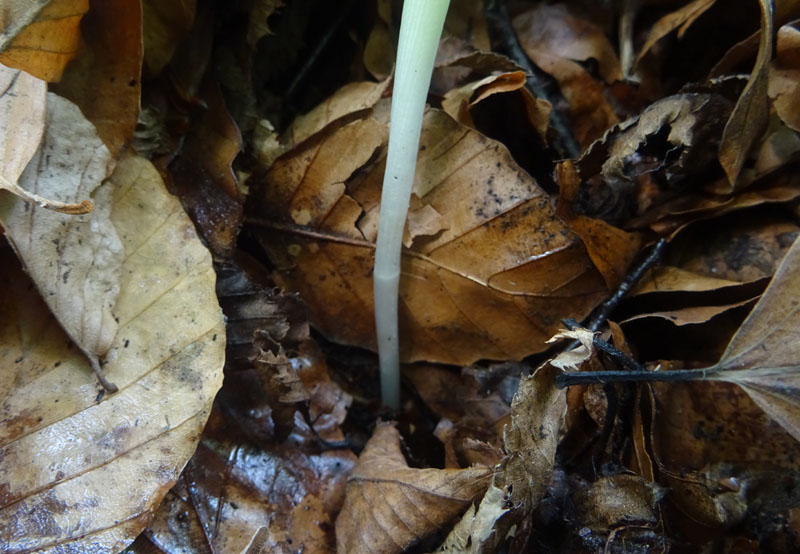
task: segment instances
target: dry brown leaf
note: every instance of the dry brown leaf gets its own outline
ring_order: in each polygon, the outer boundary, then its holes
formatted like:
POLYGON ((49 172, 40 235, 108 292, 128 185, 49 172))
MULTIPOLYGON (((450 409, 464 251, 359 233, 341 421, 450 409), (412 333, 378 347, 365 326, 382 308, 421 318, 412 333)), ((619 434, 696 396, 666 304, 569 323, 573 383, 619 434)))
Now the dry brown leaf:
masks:
POLYGON ((98 134, 115 157, 132 141, 139 113, 141 92, 142 50, 142 16, 140 3, 127 0, 93 0, 89 12, 82 18, 81 31, 85 44, 81 51, 69 64, 54 91, 72 101, 80 107, 83 114, 96 126, 98 134))
POLYGON ((5 0, 0 7, 2 11, 4 28, 0 40, 0 63, 12 67, 20 69, 48 82, 58 82, 66 65, 78 52, 81 44, 80 23, 83 16, 89 9, 89 0, 5 0))
POLYGON ((797 100, 800 96, 800 30, 792 26, 786 25, 778 29, 776 48, 776 56, 770 69, 768 91, 778 115, 785 124, 794 130, 800 132, 800 111, 797 100))
MULTIPOLYGON (((435 109, 425 115, 414 193, 441 216, 441 232, 417 241, 405 251, 400 289, 401 355, 405 361, 424 360, 466 365, 480 358, 517 359, 545 348, 544 341, 554 334, 561 317, 583 318, 605 295, 606 287, 578 239, 555 214, 548 195, 515 164, 505 147, 459 124, 435 109)), ((264 180, 258 212, 265 224, 281 231, 261 234, 264 244, 280 269, 275 277, 283 287, 299 292, 309 306, 312 322, 331 339, 347 344, 374 347, 372 284, 373 247, 385 153, 386 125, 366 118, 314 138, 276 162, 264 180), (378 149, 378 160, 362 169, 378 149)))
POLYGON ((661 39, 677 29, 679 37, 684 34, 690 25, 714 4, 717 0, 693 0, 682 7, 664 16, 653 25, 644 44, 641 48, 634 64, 638 66, 653 46, 661 39))
POLYGON ((194 21, 196 10, 196 0, 142 0, 143 24, 143 37, 145 66, 150 75, 156 75, 169 63, 179 43, 188 33, 194 21))
POLYGON ((344 506, 336 521, 337 552, 351 554, 387 554, 398 553, 444 527, 459 515, 486 490, 491 474, 491 469, 477 467, 459 470, 423 469, 409 467, 403 456, 400 446, 400 435, 392 423, 380 423, 364 449, 348 481, 344 506))
POLYGON ((786 254, 766 290, 748 317, 731 340, 719 362, 710 369, 713 379, 731 382, 740 385, 759 407, 782 426, 796 439, 800 441, 800 340, 800 244, 799 237, 786 254))
POLYGON ((47 93, 47 124, 41 146, 18 181, 20 186, 42 196, 63 202, 73 203, 88 197, 94 198, 95 210, 89 215, 67 216, 32 205, 19 198, 6 195, 0 199, 0 219, 8 237, 48 305, 67 333, 86 354, 99 372, 99 360, 108 352, 117 331, 114 309, 118 294, 124 255, 122 243, 110 219, 112 205, 111 188, 99 186, 111 171, 112 161, 109 151, 97 136, 94 126, 84 118, 77 106, 53 93, 47 93))
POLYGON ((126 255, 120 271, 120 295, 114 311, 120 322, 105 367, 121 389, 113 395, 98 395, 97 384, 84 357, 75 349, 20 274, 3 273, 4 314, 9 314, 0 342, 7 358, 18 362, 2 364, 2 405, 0 409, 0 544, 5 552, 119 551, 147 525, 151 514, 194 450, 221 380, 224 348, 224 322, 214 294, 215 277, 208 252, 202 245, 176 199, 167 193, 155 169, 142 158, 126 158, 98 192, 112 203, 111 223, 118 229, 126 255))
POLYGON ((731 191, 737 188, 739 175, 751 149, 766 128, 769 116, 768 84, 773 48, 773 4, 771 0, 759 0, 761 11, 761 33, 758 53, 752 73, 727 122, 723 132, 718 155, 719 161, 726 173, 731 191))
POLYGON ((512 404, 512 421, 505 433, 505 450, 507 454, 494 474, 489 488, 477 509, 471 508, 456 525, 437 551, 477 554, 493 554, 521 522, 528 518, 544 495, 549 485, 554 471, 556 450, 566 414, 566 391, 555 388, 552 370, 544 366, 531 376, 522 379, 512 404))

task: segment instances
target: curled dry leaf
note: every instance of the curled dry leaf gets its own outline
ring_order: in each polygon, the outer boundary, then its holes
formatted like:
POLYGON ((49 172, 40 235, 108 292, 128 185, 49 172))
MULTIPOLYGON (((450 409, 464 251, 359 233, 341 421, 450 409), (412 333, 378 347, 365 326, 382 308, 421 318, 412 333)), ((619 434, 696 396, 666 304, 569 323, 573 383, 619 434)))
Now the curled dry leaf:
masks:
MULTIPOLYGON (((583 317, 605 296, 607 288, 578 239, 556 215, 547 194, 515 164, 505 147, 459 124, 436 109, 425 114, 414 191, 419 200, 437 213, 438 230, 426 226, 424 232, 408 227, 413 244, 404 251, 400 296, 401 357, 406 361, 423 360, 466 365, 480 358, 517 359, 542 350, 563 316, 583 317)), ((258 198, 261 223, 273 229, 261 231, 262 242, 279 268, 275 279, 287 289, 299 292, 309 306, 312 322, 332 340, 374 349, 374 327, 371 271, 388 126, 373 119, 361 119, 329 133, 319 134, 276 162, 263 180, 263 189, 250 198, 258 198)))
POLYGON ((2 404, 0 408, 0 544, 5 552, 119 551, 147 525, 153 511, 194 450, 221 381, 225 342, 222 316, 214 294, 214 274, 208 251, 203 247, 177 199, 167 193, 155 169, 142 158, 126 158, 98 192, 112 204, 111 222, 118 231, 126 254, 119 272, 119 298, 115 310, 120 325, 104 367, 121 389, 113 395, 99 395, 88 364, 59 328, 20 273, 3 273, 3 313, 9 315, 0 340, 8 363, 2 364, 2 404))
POLYGON ((348 480, 344 505, 336 521, 337 552, 352 554, 386 554, 399 553, 450 523, 485 491, 491 475, 491 469, 475 467, 466 469, 426 469, 412 468, 407 465, 400 448, 400 435, 392 423, 380 423, 365 448, 348 480))
POLYGON ((768 84, 773 48, 773 2, 769 0, 759 0, 761 11, 761 35, 758 53, 751 75, 726 124, 719 148, 718 158, 728 178, 730 191, 737 188, 740 173, 753 146, 767 127, 769 112, 768 84))
POLYGON ((4 0, 0 5, 5 26, 0 37, 0 63, 23 70, 48 82, 58 82, 68 62, 78 53, 81 44, 80 25, 82 17, 89 10, 89 0, 4 0))
POLYGON ((28 203, 22 199, 7 195, 0 199, 0 220, 12 245, 50 308, 67 333, 88 356, 99 375, 99 359, 108 352, 117 330, 114 308, 117 299, 124 255, 122 244, 110 217, 112 207, 111 188, 100 186, 111 170, 112 160, 108 150, 97 135, 94 126, 84 118, 77 106, 53 93, 47 93, 47 124, 41 146, 19 179, 20 187, 60 202, 73 203, 83 198, 93 197, 96 207, 90 215, 66 216, 28 203))

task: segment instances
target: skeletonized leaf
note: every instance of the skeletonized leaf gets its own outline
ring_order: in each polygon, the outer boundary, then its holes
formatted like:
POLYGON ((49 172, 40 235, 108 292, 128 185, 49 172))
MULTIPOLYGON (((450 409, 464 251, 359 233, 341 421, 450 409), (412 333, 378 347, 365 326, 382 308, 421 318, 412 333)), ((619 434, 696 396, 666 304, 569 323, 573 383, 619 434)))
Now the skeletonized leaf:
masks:
POLYGON ((119 331, 111 346, 105 369, 119 386, 119 393, 98 396, 97 385, 87 361, 72 345, 20 274, 3 273, 4 324, 0 340, 7 363, 2 364, 0 423, 0 550, 16 552, 119 551, 143 529, 158 503, 193 452, 221 381, 225 342, 224 325, 214 292, 215 277, 208 251, 203 246, 177 200, 167 193, 155 169, 142 158, 127 158, 97 193, 114 203, 110 219, 119 232, 126 254, 120 273, 120 293, 115 312, 119 320, 119 331))
POLYGON ((767 127, 769 112, 768 88, 770 64, 773 48, 773 4, 771 0, 760 0, 761 14, 761 31, 758 55, 750 77, 726 124, 720 144, 718 158, 727 175, 731 191, 736 188, 740 172, 752 147, 767 127))
MULTIPOLYGON (((478 359, 518 359, 545 348, 545 342, 557 329, 559 320, 569 314, 581 319, 603 298, 607 287, 578 237, 558 218, 548 196, 501 145, 456 122, 436 109, 425 114, 412 203, 421 205, 428 213, 417 219, 413 209, 406 225, 411 245, 404 250, 400 292, 401 357, 406 361, 423 360, 466 365, 478 359)), ((274 163, 265 178, 259 208, 265 223, 280 231, 264 230, 263 242, 280 270, 275 277, 285 288, 299 292, 309 306, 312 321, 326 336, 343 343, 374 348, 372 268, 387 131, 385 123, 369 118, 356 121, 328 133, 320 133, 274 163)), ((378 117, 386 111, 382 103, 373 114, 378 117)))
POLYGON ((712 379, 733 382, 742 387, 761 408, 800 441, 800 237, 794 243, 782 261, 769 285, 759 301, 732 339, 718 363, 710 369, 712 379))
POLYGON ((48 82, 57 82, 69 61, 76 55, 80 47, 80 21, 89 8, 89 0, 4 0, 0 6, 0 11, 3 15, 5 27, 0 35, 0 63, 23 70, 48 82))
POLYGON ((95 364, 107 352, 116 333, 117 325, 113 311, 119 291, 120 269, 124 254, 120 239, 110 219, 111 207, 110 188, 100 186, 111 170, 112 162, 109 152, 97 135, 94 126, 88 122, 75 105, 50 92, 47 97, 47 125, 41 146, 19 179, 20 186, 29 191, 60 202, 71 203, 93 196, 96 207, 90 215, 68 216, 50 211, 13 196, 0 197, 0 219, 7 236, 48 305, 67 333, 95 364))
POLYGON ((400 449, 400 435, 392 423, 380 423, 364 449, 348 482, 344 505, 336 521, 337 552, 352 554, 380 553, 385 554, 398 553, 446 525, 462 512, 485 491, 492 471, 488 468, 448 469, 427 469, 409 468, 400 449))

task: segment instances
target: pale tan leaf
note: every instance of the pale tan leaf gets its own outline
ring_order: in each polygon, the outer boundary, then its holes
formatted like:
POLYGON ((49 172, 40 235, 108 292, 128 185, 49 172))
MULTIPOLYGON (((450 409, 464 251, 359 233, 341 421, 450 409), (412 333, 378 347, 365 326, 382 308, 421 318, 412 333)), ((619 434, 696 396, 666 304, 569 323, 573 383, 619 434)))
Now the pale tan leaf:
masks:
POLYGON ((203 247, 177 199, 167 193, 156 170, 142 158, 126 158, 99 191, 113 206, 110 220, 119 231, 126 254, 120 273, 120 295, 115 311, 120 330, 112 344, 105 368, 121 389, 116 394, 99 394, 87 360, 74 348, 20 274, 3 273, 4 312, 16 325, 5 326, 0 341, 6 354, 18 363, 3 363, 0 446, 0 544, 5 552, 119 551, 137 535, 194 450, 214 396, 221 383, 225 341, 224 326, 214 292, 215 277, 208 251, 203 247))
POLYGON ((776 56, 771 68, 769 76, 769 96, 773 100, 775 109, 783 122, 794 130, 800 132, 800 108, 797 101, 800 96, 800 29, 787 25, 778 29, 776 48, 776 56))
POLYGON ((79 50, 81 44, 80 25, 81 19, 89 8, 89 0, 33 0, 5 0, 0 7, 5 20, 0 22, 4 27, 0 40, 0 63, 25 71, 48 82, 58 82, 66 66, 79 50))
POLYGON ((67 333, 86 354, 98 370, 99 358, 107 353, 117 331, 114 308, 119 290, 120 269, 123 259, 123 247, 109 215, 112 207, 109 187, 99 187, 111 170, 112 162, 109 152, 97 135, 94 126, 87 121, 75 105, 51 92, 47 97, 47 124, 42 144, 18 182, 26 190, 60 202, 73 203, 92 196, 97 206, 93 213, 83 216, 67 216, 32 205, 19 198, 6 195, 0 199, 0 219, 8 237, 48 305, 67 333))
POLYGON ((337 552, 351 554, 378 553, 385 554, 398 553, 448 524, 484 493, 491 475, 490 468, 446 469, 427 469, 409 468, 400 449, 400 435, 392 423, 380 423, 364 449, 348 481, 344 506, 336 520, 337 552))
POLYGON ((19 70, 11 69, 0 65, 0 131, 0 151, 2 151, 2 169, 0 169, 0 187, 27 201, 48 209, 71 214, 84 214, 92 211, 92 204, 88 199, 77 203, 69 203, 54 201, 19 187, 18 181, 25 168, 33 157, 38 149, 44 134, 47 86, 45 82, 19 70))
POLYGON ((761 11, 761 30, 758 54, 751 75, 726 124, 719 148, 718 158, 728 178, 731 191, 737 188, 739 175, 751 149, 766 128, 769 116, 769 105, 768 88, 770 65, 773 49, 773 5, 771 0, 759 0, 761 11))
MULTIPOLYGON (((404 252, 400 292, 401 355, 405 361, 424 360, 466 365, 478 359, 517 359, 546 348, 545 342, 557 329, 561 317, 583 318, 605 295, 606 285, 579 239, 557 215, 548 196, 499 143, 457 123, 438 110, 429 110, 425 116, 414 188, 415 197, 436 212, 404 252)), ((275 276, 283 287, 300 293, 309 306, 312 321, 329 339, 374 349, 372 266, 387 130, 384 120, 362 119, 315 136, 276 161, 251 197, 258 200, 262 224, 281 231, 265 230, 262 241, 279 269, 275 276)), ((382 102, 371 115, 379 119, 387 112, 382 102)), ((411 237, 421 228, 412 222, 411 237)))
POLYGON ((594 349, 593 345, 595 333, 587 329, 579 328, 572 330, 562 330, 555 334, 547 343, 554 343, 561 339, 566 339, 575 340, 580 343, 577 347, 567 351, 563 351, 549 362, 552 366, 565 371, 575 371, 579 370, 582 363, 592 356, 594 349))

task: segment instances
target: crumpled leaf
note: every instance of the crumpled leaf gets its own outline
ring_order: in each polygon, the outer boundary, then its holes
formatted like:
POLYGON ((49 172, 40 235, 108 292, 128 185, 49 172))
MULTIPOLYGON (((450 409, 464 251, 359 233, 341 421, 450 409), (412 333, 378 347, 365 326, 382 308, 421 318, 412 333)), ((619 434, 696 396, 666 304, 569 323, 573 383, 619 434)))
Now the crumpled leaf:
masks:
MULTIPOLYGON (((518 359, 545 348, 544 341, 554 334, 562 317, 582 318, 605 296, 606 287, 579 240, 555 214, 547 194, 517 166, 503 146, 453 121, 439 110, 429 110, 425 116, 414 190, 416 197, 436 211, 440 228, 434 233, 409 228, 413 245, 405 250, 400 289, 401 358, 407 361, 424 360, 466 365, 478 359, 518 359)), ((276 162, 263 180, 262 190, 250 196, 258 199, 259 224, 275 229, 261 231, 262 242, 280 270, 274 276, 284 288, 299 292, 309 306, 312 322, 331 340, 374 349, 374 332, 371 273, 388 127, 372 119, 362 119, 310 140, 276 162)), ((374 116, 386 113, 386 105, 378 105, 374 116)))
POLYGON ((505 543, 518 525, 528 517, 545 494, 553 475, 556 451, 567 408, 565 391, 555 387, 552 370, 544 366, 532 375, 522 379, 512 404, 512 421, 505 433, 505 449, 507 454, 494 474, 488 489, 477 509, 470 508, 435 552, 454 552, 490 554, 496 552, 499 546, 505 543))
POLYGON ((766 129, 769 113, 768 82, 773 49, 773 2, 769 0, 759 0, 761 11, 761 35, 758 53, 752 73, 725 126, 719 148, 718 158, 728 178, 731 191, 737 188, 739 175, 752 147, 766 129))
POLYGON ((710 378, 735 383, 744 389, 757 405, 788 431, 796 439, 800 441, 800 285, 800 238, 797 238, 787 253, 761 298, 734 336, 717 364, 710 369, 710 378))
POLYGON ((142 158, 125 158, 98 192, 113 208, 110 221, 118 230, 126 254, 120 273, 120 295, 114 311, 120 323, 104 368, 120 387, 114 395, 99 393, 86 359, 72 345, 19 272, 12 274, 14 264, 4 263, 10 270, 3 273, 3 313, 8 315, 0 340, 6 359, 18 362, 2 364, 0 419, 0 539, 1 550, 18 552, 119 551, 139 534, 193 452, 221 381, 225 342, 223 318, 214 294, 214 274, 210 258, 177 200, 168 194, 154 168, 142 158))
POLYGON ((47 94, 47 124, 42 144, 18 181, 21 187, 58 201, 72 203, 88 197, 94 197, 95 209, 91 214, 83 216, 67 216, 31 205, 19 198, 11 196, 0 197, 0 219, 8 237, 49 307, 71 338, 89 358, 100 377, 99 360, 108 352, 118 328, 114 310, 118 297, 124 255, 122 243, 110 218, 112 204, 110 187, 99 187, 112 168, 112 161, 109 151, 98 137, 93 125, 87 121, 74 104, 52 93, 47 94))
POLYGON ((400 435, 392 423, 380 423, 362 453, 348 481, 345 502, 336 521, 337 552, 352 554, 375 553, 388 554, 400 552, 448 524, 484 493, 491 474, 491 469, 476 467, 458 470, 409 468, 400 448, 400 435))
POLYGON ((0 88, 3 92, 0 96, 0 129, 7 130, 0 135, 0 150, 2 154, 2 167, 0 175, 0 189, 4 189, 21 198, 45 208, 65 213, 80 214, 92 211, 92 202, 86 199, 78 203, 67 203, 50 200, 20 187, 17 182, 24 170, 39 148, 44 133, 47 91, 47 86, 45 82, 19 70, 14 70, 0 65, 0 88))
POLYGON ((88 10, 90 0, 4 0, 0 6, 5 27, 0 35, 0 63, 23 70, 50 83, 59 81, 66 65, 78 52, 81 44, 80 23, 83 16, 88 10))
POLYGON ((580 344, 573 349, 561 352, 554 358, 549 363, 555 367, 564 371, 578 371, 583 363, 592 356, 594 349, 594 342, 595 332, 580 327, 572 330, 561 330, 546 342, 553 343, 563 339, 577 340, 580 344))
POLYGON ((88 13, 82 19, 81 32, 85 45, 67 67, 60 81, 53 90, 78 105, 85 116, 96 126, 98 134, 114 156, 118 155, 132 140, 139 113, 141 95, 142 47, 142 10, 140 3, 127 0, 94 0, 88 13))

